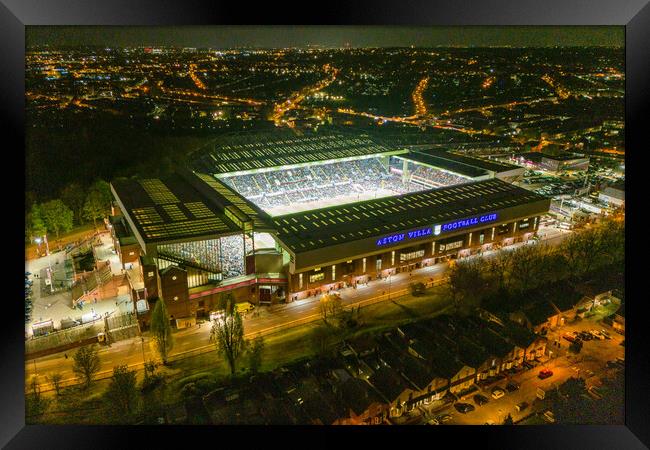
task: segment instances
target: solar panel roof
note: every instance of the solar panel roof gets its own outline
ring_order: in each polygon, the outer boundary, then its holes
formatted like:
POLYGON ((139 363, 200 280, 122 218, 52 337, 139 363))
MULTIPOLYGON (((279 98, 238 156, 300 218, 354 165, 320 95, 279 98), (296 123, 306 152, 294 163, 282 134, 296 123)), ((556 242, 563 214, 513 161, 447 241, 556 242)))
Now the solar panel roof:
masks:
POLYGON ((422 153, 414 151, 410 151, 409 153, 403 155, 399 155, 399 158, 421 163, 464 176, 473 178, 489 174, 486 170, 452 160, 441 156, 422 153))
POLYGON ((190 166, 196 171, 214 174, 221 174, 246 172, 276 167, 287 167, 346 158, 360 157, 368 155, 400 153, 405 151, 389 148, 365 135, 323 134, 315 134, 296 136, 275 133, 271 134, 245 134, 223 138, 215 142, 213 148, 200 150, 194 154, 190 166))
POLYGON ((424 154, 444 159, 461 164, 471 166, 478 169, 491 171, 497 173, 503 172, 520 168, 520 166, 497 161, 463 155, 445 150, 437 149, 420 149, 414 151, 417 153, 424 154))
POLYGON ((162 179, 151 179, 119 181, 113 182, 112 185, 125 212, 130 217, 142 239, 146 242, 161 242, 186 238, 194 238, 214 236, 221 234, 230 234, 241 230, 237 225, 227 218, 224 212, 220 210, 182 178, 178 176, 172 176, 162 179))
POLYGON ((342 243, 387 234, 393 232, 470 216, 543 200, 545 197, 496 179, 482 181, 388 197, 275 217, 273 219, 278 231, 278 238, 296 253, 307 251, 342 243))

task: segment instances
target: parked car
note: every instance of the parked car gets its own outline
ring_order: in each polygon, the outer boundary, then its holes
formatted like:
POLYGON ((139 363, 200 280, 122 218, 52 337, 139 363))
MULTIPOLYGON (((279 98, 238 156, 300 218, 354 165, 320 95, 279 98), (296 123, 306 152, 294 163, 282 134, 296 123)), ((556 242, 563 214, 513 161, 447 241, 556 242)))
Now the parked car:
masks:
POLYGON ((523 402, 518 403, 515 408, 516 408, 517 412, 520 412, 526 409, 529 405, 526 401, 521 401, 523 402))
POLYGON ((476 410, 474 406, 468 403, 455 403, 454 406, 457 411, 463 414, 476 410))
POLYGON ((604 340, 605 338, 599 331, 595 330, 589 330, 590 334, 596 339, 600 340, 604 340))
POLYGON ((440 425, 440 421, 438 419, 434 418, 432 419, 431 419, 425 424, 430 425, 440 425))
POLYGON ((570 342, 574 342, 576 339, 576 335, 572 332, 566 332, 568 333, 564 333, 562 337, 566 340, 570 342))
POLYGON ((601 329, 600 332, 605 338, 606 339, 611 339, 611 335, 606 331, 607 330, 601 329))
POLYGON ((521 387, 514 381, 510 381, 506 386, 506 390, 508 390, 508 392, 512 392, 516 391, 521 387))
POLYGON ((437 420, 441 423, 444 423, 449 421, 452 420, 453 416, 449 414, 444 414, 439 416, 435 419, 437 420))
POLYGON ((550 423, 555 423, 554 415, 552 411, 551 410, 547 410, 543 415, 544 420, 545 420, 550 423))
POLYGON ((545 379, 550 377, 554 374, 553 373, 550 369, 542 369, 539 373, 538 377, 541 379, 545 379))
POLYGON ((602 399, 602 392, 595 386, 591 386, 588 390, 589 395, 593 398, 598 400, 601 399, 602 399))
POLYGON ((594 338, 592 334, 591 336, 591 333, 584 331, 583 331, 578 334, 578 335, 582 340, 587 341, 591 340, 594 338))
POLYGON ((501 388, 497 386, 497 387, 492 388, 492 396, 494 399, 498 399, 504 396, 505 395, 505 391, 501 388))
POLYGON ((496 425, 494 421, 493 420, 489 420, 485 422, 485 425, 496 425))
POLYGON ((488 398, 480 394, 476 394, 473 398, 475 403, 479 406, 481 406, 489 402, 488 398))

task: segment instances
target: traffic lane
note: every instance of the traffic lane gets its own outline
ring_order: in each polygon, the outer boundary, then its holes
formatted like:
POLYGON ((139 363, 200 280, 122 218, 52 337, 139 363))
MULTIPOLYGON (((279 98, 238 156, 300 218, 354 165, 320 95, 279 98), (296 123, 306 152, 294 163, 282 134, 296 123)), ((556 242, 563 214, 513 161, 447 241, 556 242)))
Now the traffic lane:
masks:
MULTIPOLYGON (((114 366, 123 364, 130 365, 143 363, 143 346, 140 338, 135 339, 127 340, 113 344, 109 347, 103 345, 98 347, 98 354, 100 361, 100 373, 112 370, 114 366)), ((72 369, 74 362, 73 356, 78 349, 72 349, 68 351, 46 356, 38 359, 34 363, 34 359, 25 361, 25 369, 26 379, 30 379, 35 374, 42 380, 55 373, 59 373, 63 376, 63 380, 71 379, 76 377, 72 369)), ((145 360, 158 359, 152 350, 148 338, 145 338, 144 347, 145 360)))
MULTIPOLYGON (((347 288, 342 294, 342 299, 347 298, 346 305, 356 303, 376 297, 382 291, 389 292, 386 285, 390 286, 391 293, 407 288, 410 283, 416 281, 427 281, 432 278, 435 280, 443 275, 448 264, 444 263, 437 264, 413 270, 412 275, 408 273, 402 273, 391 276, 391 279, 377 280, 370 281, 367 287, 360 289, 347 288)), ((274 327, 279 326, 292 320, 298 320, 308 316, 320 314, 318 300, 314 298, 306 301, 299 301, 278 307, 267 315, 260 317, 255 317, 248 315, 244 318, 247 334, 253 334, 274 327)), ((209 345, 210 324, 200 326, 196 326, 186 330, 182 330, 175 334, 176 344, 170 355, 209 345)), ((63 352, 46 358, 55 358, 59 364, 65 364, 63 352)), ((45 363, 45 368, 53 368, 56 372, 56 363, 45 363)), ((126 363, 130 363, 135 359, 127 354, 126 363)), ((120 346, 116 343, 113 350, 119 352, 120 346)), ((139 345, 139 337, 132 341, 139 345)), ((26 372, 30 364, 26 360, 26 372)), ((39 366, 42 358, 38 358, 37 364, 39 366)), ((521 242, 510 247, 522 245, 521 242)))

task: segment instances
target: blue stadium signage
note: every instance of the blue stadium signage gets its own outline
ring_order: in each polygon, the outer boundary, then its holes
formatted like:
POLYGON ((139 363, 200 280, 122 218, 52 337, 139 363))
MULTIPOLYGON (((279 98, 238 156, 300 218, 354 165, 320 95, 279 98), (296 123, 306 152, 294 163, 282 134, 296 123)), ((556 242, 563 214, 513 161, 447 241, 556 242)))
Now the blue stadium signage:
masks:
POLYGON ((376 244, 378 246, 382 246, 397 243, 409 239, 413 239, 422 237, 427 236, 432 234, 432 227, 428 227, 420 229, 403 233, 399 233, 387 236, 377 239, 376 244))
MULTIPOLYGON (((498 217, 496 213, 492 213, 484 215, 480 216, 476 216, 468 219, 463 219, 443 224, 440 227, 440 232, 444 232, 451 231, 468 227, 485 223, 490 222, 496 221, 498 217)), ((438 228, 436 225, 436 232, 438 228)))
POLYGON ((496 213, 492 213, 465 219, 457 220, 455 221, 407 232, 394 234, 377 239, 376 244, 378 246, 383 246, 398 243, 402 241, 433 235, 439 235, 440 233, 452 231, 472 226, 495 221, 499 218, 496 213))

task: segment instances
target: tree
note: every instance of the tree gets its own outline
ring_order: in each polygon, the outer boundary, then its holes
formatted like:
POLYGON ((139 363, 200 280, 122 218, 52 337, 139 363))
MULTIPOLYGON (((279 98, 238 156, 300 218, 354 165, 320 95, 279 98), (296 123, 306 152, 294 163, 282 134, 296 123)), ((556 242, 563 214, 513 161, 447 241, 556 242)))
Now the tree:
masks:
POLYGON ((100 366, 100 360, 95 345, 82 347, 73 355, 73 371, 84 383, 84 387, 88 388, 94 377, 99 370, 100 366))
POLYGON ((47 230, 52 231, 56 234, 57 240, 61 231, 66 232, 73 228, 73 212, 59 199, 55 199, 41 205, 40 210, 47 230))
POLYGON ((225 358, 230 368, 231 374, 233 377, 236 372, 236 365, 239 358, 244 351, 246 346, 246 342, 244 338, 244 329, 242 320, 240 314, 236 311, 226 314, 224 318, 215 320, 214 319, 211 331, 211 336, 218 350, 225 358))
POLYGON ((503 425, 514 425, 514 422, 512 417, 510 413, 508 413, 508 414, 504 420, 503 425))
MULTIPOLYGON (((32 292, 32 287, 26 283, 25 288, 25 323, 29 323, 31 321, 31 317, 33 309, 32 292)), ((26 274, 25 279, 27 283, 28 277, 26 274)))
POLYGON ((539 246, 538 271, 538 275, 540 278, 540 284, 559 281, 565 279, 567 275, 566 271, 567 269, 562 256, 558 250, 548 245, 539 246))
POLYGON ((220 294, 217 300, 216 309, 223 311, 227 314, 232 314, 235 308, 235 300, 233 294, 230 292, 226 292, 220 294))
POLYGON ((510 278, 512 287, 518 292, 522 292, 535 287, 539 284, 540 280, 537 272, 540 253, 538 247, 526 245, 511 251, 509 256, 510 262, 510 278))
POLYGON ((25 402, 26 414, 26 422, 31 424, 35 423, 34 420, 42 416, 46 411, 50 404, 50 401, 41 395, 40 386, 35 375, 30 382, 30 392, 25 396, 26 404, 25 402))
POLYGON ((491 283, 495 285, 496 291, 500 292, 506 289, 507 276, 509 263, 509 252, 499 252, 488 259, 487 258, 485 266, 488 278, 491 283))
POLYGON ((106 393, 107 398, 116 409, 120 415, 129 415, 133 412, 135 403, 136 403, 138 394, 137 390, 136 371, 130 371, 126 365, 114 366, 111 382, 106 393))
POLYGON ((257 336, 252 342, 249 346, 248 351, 248 356, 249 368, 252 373, 256 374, 261 366, 263 356, 263 352, 265 344, 264 338, 261 336, 257 336))
POLYGON ((334 352, 334 345, 337 341, 336 334, 336 330, 332 327, 326 324, 315 327, 310 337, 310 342, 312 350, 318 357, 330 357, 334 352))
POLYGON ((52 384, 58 397, 60 394, 61 384, 62 378, 62 374, 57 372, 49 376, 49 380, 52 384))
POLYGON ((173 347, 173 337, 169 317, 164 300, 165 299, 159 298, 154 307, 151 318, 151 324, 150 328, 154 345, 156 350, 159 354, 164 365, 167 365, 167 357, 169 352, 173 347))
POLYGON ((104 217, 106 210, 104 206, 102 196, 100 192, 96 190, 91 190, 88 194, 85 201, 83 209, 83 214, 86 219, 92 220, 96 231, 97 228, 96 220, 104 217))
POLYGON ((79 224, 82 224, 84 204, 85 202, 85 196, 83 188, 78 183, 74 182, 67 185, 61 192, 61 199, 73 212, 75 221, 79 224))
POLYGON ((475 258, 470 260, 459 261, 449 269, 448 288, 449 294, 454 305, 457 313, 468 313, 480 306, 481 301, 488 291, 489 284, 483 272, 484 262, 484 258, 475 258))
POLYGON ((90 189, 90 191, 94 191, 98 193, 102 205, 105 211, 106 210, 110 209, 112 198, 111 188, 109 183, 101 179, 97 179, 93 184, 90 189))
POLYGON ((333 318, 339 315, 342 309, 342 302, 340 296, 333 294, 324 294, 320 301, 320 307, 321 315, 326 322, 328 318, 333 318))
POLYGON ((35 202, 32 206, 30 211, 27 216, 26 221, 26 237, 30 242, 33 238, 46 235, 47 229, 41 213, 41 210, 35 202))

